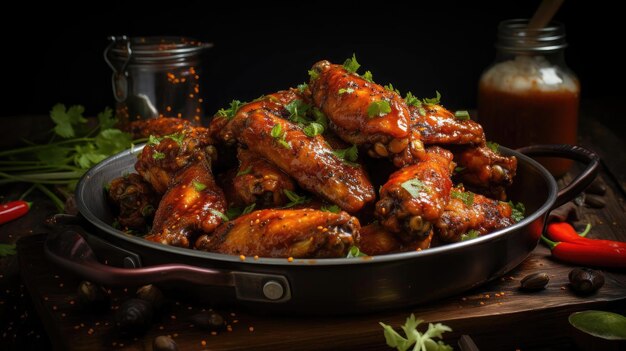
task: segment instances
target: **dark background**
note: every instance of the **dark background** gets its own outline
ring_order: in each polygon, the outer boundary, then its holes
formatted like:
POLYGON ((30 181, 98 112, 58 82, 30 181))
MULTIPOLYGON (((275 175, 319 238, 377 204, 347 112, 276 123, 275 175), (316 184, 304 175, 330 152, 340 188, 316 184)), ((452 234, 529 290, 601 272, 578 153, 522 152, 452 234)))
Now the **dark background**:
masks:
MULTIPOLYGON (((259 4, 252 7, 237 1, 206 2, 202 1, 177 1, 163 6, 153 2, 129 2, 125 1, 85 2, 80 5, 53 5, 36 6, 28 2, 16 5, 16 10, 4 13, 19 25, 2 24, 4 35, 4 69, 2 75, 5 91, 0 115, 45 114, 54 103, 83 104, 92 115, 113 103, 110 81, 111 73, 102 56, 109 35, 185 35, 216 44, 204 58, 204 90, 206 111, 211 114, 234 98, 246 100, 303 82, 311 65, 322 58, 339 63, 356 52, 363 69, 372 70, 376 81, 383 84, 391 82, 402 91, 411 90, 418 96, 432 96, 435 89, 442 93, 444 105, 451 108, 470 108, 475 106, 477 82, 481 72, 493 61, 495 54, 493 46, 498 22, 505 19, 531 16, 540 1, 454 2, 446 0, 412 4, 381 1, 368 6, 353 2, 346 4, 316 1, 259 4)), ((566 25, 569 47, 565 53, 568 65, 581 79, 583 101, 599 101, 614 104, 624 92, 623 60, 616 52, 620 44, 615 31, 621 20, 616 9, 612 10, 608 3, 568 0, 555 17, 566 25)), ((605 119, 620 118, 608 113, 605 119)))

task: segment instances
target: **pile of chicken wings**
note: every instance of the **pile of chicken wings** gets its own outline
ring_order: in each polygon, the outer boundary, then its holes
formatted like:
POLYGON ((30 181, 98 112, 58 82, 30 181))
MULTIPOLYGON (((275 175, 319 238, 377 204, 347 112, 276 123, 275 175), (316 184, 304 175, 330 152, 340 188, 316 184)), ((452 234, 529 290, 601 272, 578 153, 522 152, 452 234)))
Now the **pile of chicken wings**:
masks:
POLYGON ((375 255, 418 250, 486 234, 516 223, 515 208, 506 201, 506 190, 516 173, 517 159, 500 154, 486 142, 482 127, 463 112, 453 113, 440 105, 438 99, 418 99, 409 92, 404 98, 391 86, 384 87, 373 82, 370 75, 358 75, 354 57, 340 65, 321 60, 309 70, 310 82, 295 88, 263 96, 249 103, 235 102, 215 115, 208 127, 195 126, 183 119, 163 118, 132 122, 130 130, 136 137, 150 138, 134 165, 137 172, 114 180, 109 187, 109 197, 122 229, 144 234, 146 239, 164 244, 234 255, 293 258, 323 258, 344 257, 356 247, 364 254, 375 255))

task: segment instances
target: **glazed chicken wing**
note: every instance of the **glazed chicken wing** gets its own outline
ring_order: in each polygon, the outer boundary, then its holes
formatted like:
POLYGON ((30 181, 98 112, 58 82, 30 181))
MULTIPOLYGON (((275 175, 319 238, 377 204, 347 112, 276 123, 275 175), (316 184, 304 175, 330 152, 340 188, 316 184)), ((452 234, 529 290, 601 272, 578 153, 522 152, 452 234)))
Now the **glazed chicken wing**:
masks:
POLYGON ((237 154, 240 163, 237 172, 232 180, 235 204, 239 206, 247 206, 251 204, 256 204, 256 208, 279 207, 283 206, 289 202, 285 194, 284 190, 294 191, 295 187, 294 183, 291 178, 275 166, 252 152, 243 148, 239 148, 237 154))
POLYGON ((398 235, 403 242, 408 243, 429 233, 433 224, 441 215, 448 202, 452 182, 450 178, 454 164, 452 160, 452 155, 449 151, 436 147, 427 148, 425 159, 417 164, 405 167, 393 173, 382 187, 380 193, 380 199, 376 205, 375 213, 381 223, 385 228, 398 235))
POLYGON ((513 225, 515 221, 512 217, 512 207, 507 203, 487 198, 487 197, 469 192, 465 192, 462 188, 456 188, 452 190, 452 196, 442 215, 435 224, 435 229, 437 238, 445 242, 457 242, 462 240, 462 235, 467 233, 471 230, 476 230, 481 235, 503 228, 513 225))
POLYGON ((164 244, 183 247, 189 247, 197 235, 201 233, 211 233, 217 226, 223 222, 222 216, 226 209, 226 203, 223 192, 216 184, 212 175, 209 162, 201 153, 197 153, 194 161, 176 175, 168 190, 163 197, 156 212, 152 231, 146 239, 164 244))
POLYGON ((141 176, 135 173, 114 179, 111 183, 108 190, 109 200, 115 205, 118 210, 117 220, 123 229, 129 229, 141 231, 145 231, 148 225, 152 223, 152 219, 159 202, 159 198, 149 183, 145 182, 141 176))
POLYGON ((172 179, 178 171, 185 167, 191 162, 195 162, 195 158, 200 154, 199 149, 204 155, 212 157, 215 155, 215 150, 212 146, 205 144, 206 140, 198 137, 193 133, 187 134, 184 132, 180 134, 170 135, 156 139, 146 145, 139 155, 135 167, 137 171, 159 194, 163 194, 167 189, 172 179))
POLYGON ((361 167, 347 164, 333 154, 332 150, 325 142, 322 136, 318 135, 311 137, 307 136, 299 126, 275 115, 263 109, 258 109, 247 113, 239 113, 229 122, 227 129, 244 145, 251 151, 269 161, 296 180, 301 187, 312 192, 352 213, 359 211, 365 204, 374 200, 375 196, 374 190, 366 174, 361 167))
POLYGON ((449 144, 464 145, 480 145, 485 143, 485 138, 482 126, 476 122, 470 119, 463 120, 455 117, 455 114, 440 105, 431 105, 425 104, 420 107, 414 106, 409 107, 411 119, 411 128, 419 131, 421 135, 421 141, 427 145, 445 145, 449 144))
POLYGON ((517 164, 517 159, 513 156, 508 157, 493 151, 490 147, 484 145, 482 146, 468 147, 454 150, 454 159, 460 168, 456 176, 467 187, 480 193, 501 200, 506 200, 505 187, 511 185, 516 172, 517 164))
POLYGON ((409 132, 409 113, 406 103, 396 92, 388 90, 377 84, 367 81, 356 74, 348 72, 343 66, 331 64, 327 61, 320 61, 314 65, 312 70, 316 73, 309 84, 311 90, 313 103, 318 108, 329 118, 333 131, 346 142, 359 145, 368 145, 372 157, 386 157, 394 153, 399 153, 407 147, 409 132))
POLYGON ((357 235, 360 227, 358 219, 344 212, 334 213, 309 209, 293 210, 284 210, 268 209, 253 212, 222 225, 211 235, 203 235, 196 241, 196 248, 207 251, 235 255, 268 257, 319 258, 345 257, 354 240, 352 235, 357 235))
POLYGON ((357 244, 361 252, 371 256, 402 252, 422 250, 429 248, 433 234, 432 230, 425 236, 421 236, 406 244, 399 240, 396 234, 389 231, 378 223, 373 223, 361 228, 357 244))

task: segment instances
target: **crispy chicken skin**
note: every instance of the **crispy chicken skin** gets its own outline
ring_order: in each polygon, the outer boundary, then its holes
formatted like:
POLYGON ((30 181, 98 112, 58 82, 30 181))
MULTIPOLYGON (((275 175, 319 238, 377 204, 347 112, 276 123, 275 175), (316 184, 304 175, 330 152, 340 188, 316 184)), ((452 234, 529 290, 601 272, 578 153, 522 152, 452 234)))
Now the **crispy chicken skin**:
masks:
POLYGON ((378 151, 379 157, 386 157, 385 153, 389 153, 389 149, 386 145, 395 139, 406 139, 409 134, 409 113, 406 103, 396 92, 388 90, 377 84, 366 81, 358 75, 347 71, 340 65, 331 64, 327 61, 320 61, 313 66, 312 70, 317 73, 317 77, 311 79, 309 86, 311 91, 314 105, 322 111, 331 120, 331 127, 338 136, 348 143, 360 145, 368 144, 373 147, 378 144, 373 150, 378 151), (371 104, 380 102, 385 100, 391 109, 391 111, 381 116, 368 116, 368 110, 371 104))
POLYGON ((485 195, 501 200, 506 200, 505 187, 511 185, 517 169, 517 159, 513 156, 507 157, 495 152, 485 145, 480 146, 462 148, 454 151, 454 161, 459 165, 460 169, 456 176, 460 181, 469 188, 485 195))
POLYGON ((118 210, 117 220, 123 229, 129 229, 141 231, 145 231, 148 225, 152 224, 152 219, 159 202, 159 197, 149 183, 145 182, 141 176, 135 173, 114 179, 110 184, 108 192, 110 202, 113 203, 118 210))
POLYGON ((432 147, 427 150, 424 160, 414 165, 405 167, 393 173, 382 187, 380 191, 380 199, 376 204, 375 213, 382 225, 391 232, 396 233, 403 242, 408 243, 419 237, 428 234, 432 225, 441 215, 448 202, 452 183, 450 176, 453 168, 452 155, 449 151, 438 147, 432 147))
MULTIPOLYGON (((307 97, 296 89, 290 89, 269 94, 249 103, 244 104, 236 111, 236 115, 241 116, 245 116, 257 110, 262 110, 267 111, 278 117, 288 119, 290 115, 285 106, 293 101, 298 100, 308 101, 307 97)), ((229 119, 225 115, 218 112, 213 118, 209 126, 210 135, 216 139, 228 144, 232 144, 236 142, 235 131, 229 127, 229 119)))
POLYGON ((410 112, 411 128, 420 132, 422 142, 427 145, 446 145, 450 144, 465 145, 469 144, 474 145, 481 145, 485 143, 485 138, 482 126, 471 119, 463 120, 456 118, 454 114, 440 105, 430 105, 424 104, 421 108, 414 106, 409 107, 410 112))
POLYGON ((138 173, 160 194, 165 193, 172 179, 178 171, 187 166, 190 162, 194 162, 198 150, 208 154, 215 149, 207 150, 203 140, 197 137, 193 134, 181 134, 175 136, 173 135, 164 137, 159 141, 155 143, 148 143, 139 155, 135 167, 138 173))
POLYGON ((202 235, 196 242, 196 248, 201 250, 234 255, 292 258, 322 258, 345 257, 354 240, 353 236, 357 235, 360 228, 359 220, 342 211, 338 213, 327 212, 310 209, 290 210, 267 209, 253 212, 221 225, 212 235, 202 235))
POLYGON ((433 235, 432 230, 425 236, 421 236, 406 244, 399 240, 396 234, 389 231, 378 223, 373 223, 361 228, 357 245, 361 252, 371 256, 402 252, 422 250, 429 248, 433 235))
POLYGON ((312 192, 352 213, 359 211, 366 204, 374 200, 375 196, 374 190, 366 174, 361 167, 347 164, 333 154, 332 150, 320 135, 310 137, 304 134, 300 127, 263 109, 259 109, 246 113, 239 113, 229 122, 228 129, 232 131, 239 142, 253 152, 274 164, 281 170, 295 179, 302 188, 312 192), (281 136, 272 138, 272 131, 280 128, 281 136))
POLYGON ((237 157, 240 163, 237 172, 232 180, 234 195, 233 193, 234 201, 238 206, 247 206, 254 203, 257 209, 271 207, 280 207, 289 202, 285 194, 284 190, 295 191, 295 185, 291 178, 275 166, 252 152, 242 148, 238 148, 237 157))
MULTIPOLYGON (((515 224, 515 220, 511 218, 512 212, 511 206, 507 203, 491 199, 475 193, 471 202, 463 201, 460 196, 451 198, 443 213, 435 224, 435 230, 438 239, 445 242, 457 242, 461 240, 461 236, 471 230, 476 230, 482 235, 515 224)), ((464 192, 462 188, 456 188, 452 191, 467 194, 471 194, 468 192, 464 192)))
POLYGON ((216 184, 212 175, 209 162, 201 152, 195 154, 193 161, 176 175, 168 190, 163 197, 156 212, 152 230, 146 239, 164 244, 183 247, 189 247, 197 235, 201 233, 210 233, 223 221, 219 213, 224 213, 226 209, 226 203, 223 192, 216 184))

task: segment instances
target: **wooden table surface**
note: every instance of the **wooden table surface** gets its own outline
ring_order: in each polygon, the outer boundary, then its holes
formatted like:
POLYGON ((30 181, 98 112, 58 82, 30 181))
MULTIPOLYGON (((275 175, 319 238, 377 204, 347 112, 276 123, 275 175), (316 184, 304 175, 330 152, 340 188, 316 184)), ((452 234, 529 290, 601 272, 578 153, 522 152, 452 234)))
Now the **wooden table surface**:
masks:
MULTIPOLYGON (((572 312, 591 309, 609 310, 626 315, 626 272, 604 270, 606 284, 595 296, 577 297, 568 287, 567 276, 572 266, 552 260, 549 252, 542 244, 518 267, 498 280, 471 291, 432 303, 379 313, 354 316, 320 318, 261 315, 233 308, 221 308, 216 311, 225 317, 230 328, 215 334, 192 325, 191 316, 212 307, 167 296, 167 303, 148 333, 132 338, 121 338, 112 326, 115 309, 126 298, 134 295, 134 290, 112 289, 111 309, 98 312, 81 307, 76 298, 77 278, 48 263, 43 256, 42 247, 46 229, 41 224, 43 218, 55 210, 48 204, 44 203, 34 208, 28 216, 0 227, 0 242, 14 241, 19 236, 17 262, 14 257, 2 259, 3 269, 19 263, 22 297, 11 303, 31 301, 53 347, 60 350, 88 350, 105 349, 150 350, 153 338, 158 335, 171 335, 181 350, 291 350, 295 349, 340 350, 387 350, 379 321, 398 327, 412 313, 428 322, 441 322, 453 328, 453 332, 445 334, 447 343, 455 345, 461 334, 469 334, 481 350, 548 349, 552 350, 583 349, 621 349, 625 345, 589 337, 577 331, 567 323, 567 317, 572 312), (533 293, 518 290, 520 278, 535 272, 547 272, 551 278, 547 289, 533 293)), ((582 144, 599 153, 604 161, 601 176, 609 188, 606 195, 607 205, 604 209, 580 208, 580 222, 594 224, 590 236, 626 241, 626 187, 622 180, 626 171, 626 162, 622 163, 616 150, 626 150, 624 142, 602 126, 592 121, 583 121, 582 144)), ((0 277, 0 328, 4 312, 20 307, 9 305, 8 292, 3 291, 14 275, 3 273, 0 277)), ((10 339, 14 324, 5 323, 4 330, 0 330, 0 350, 3 341, 10 339)))

